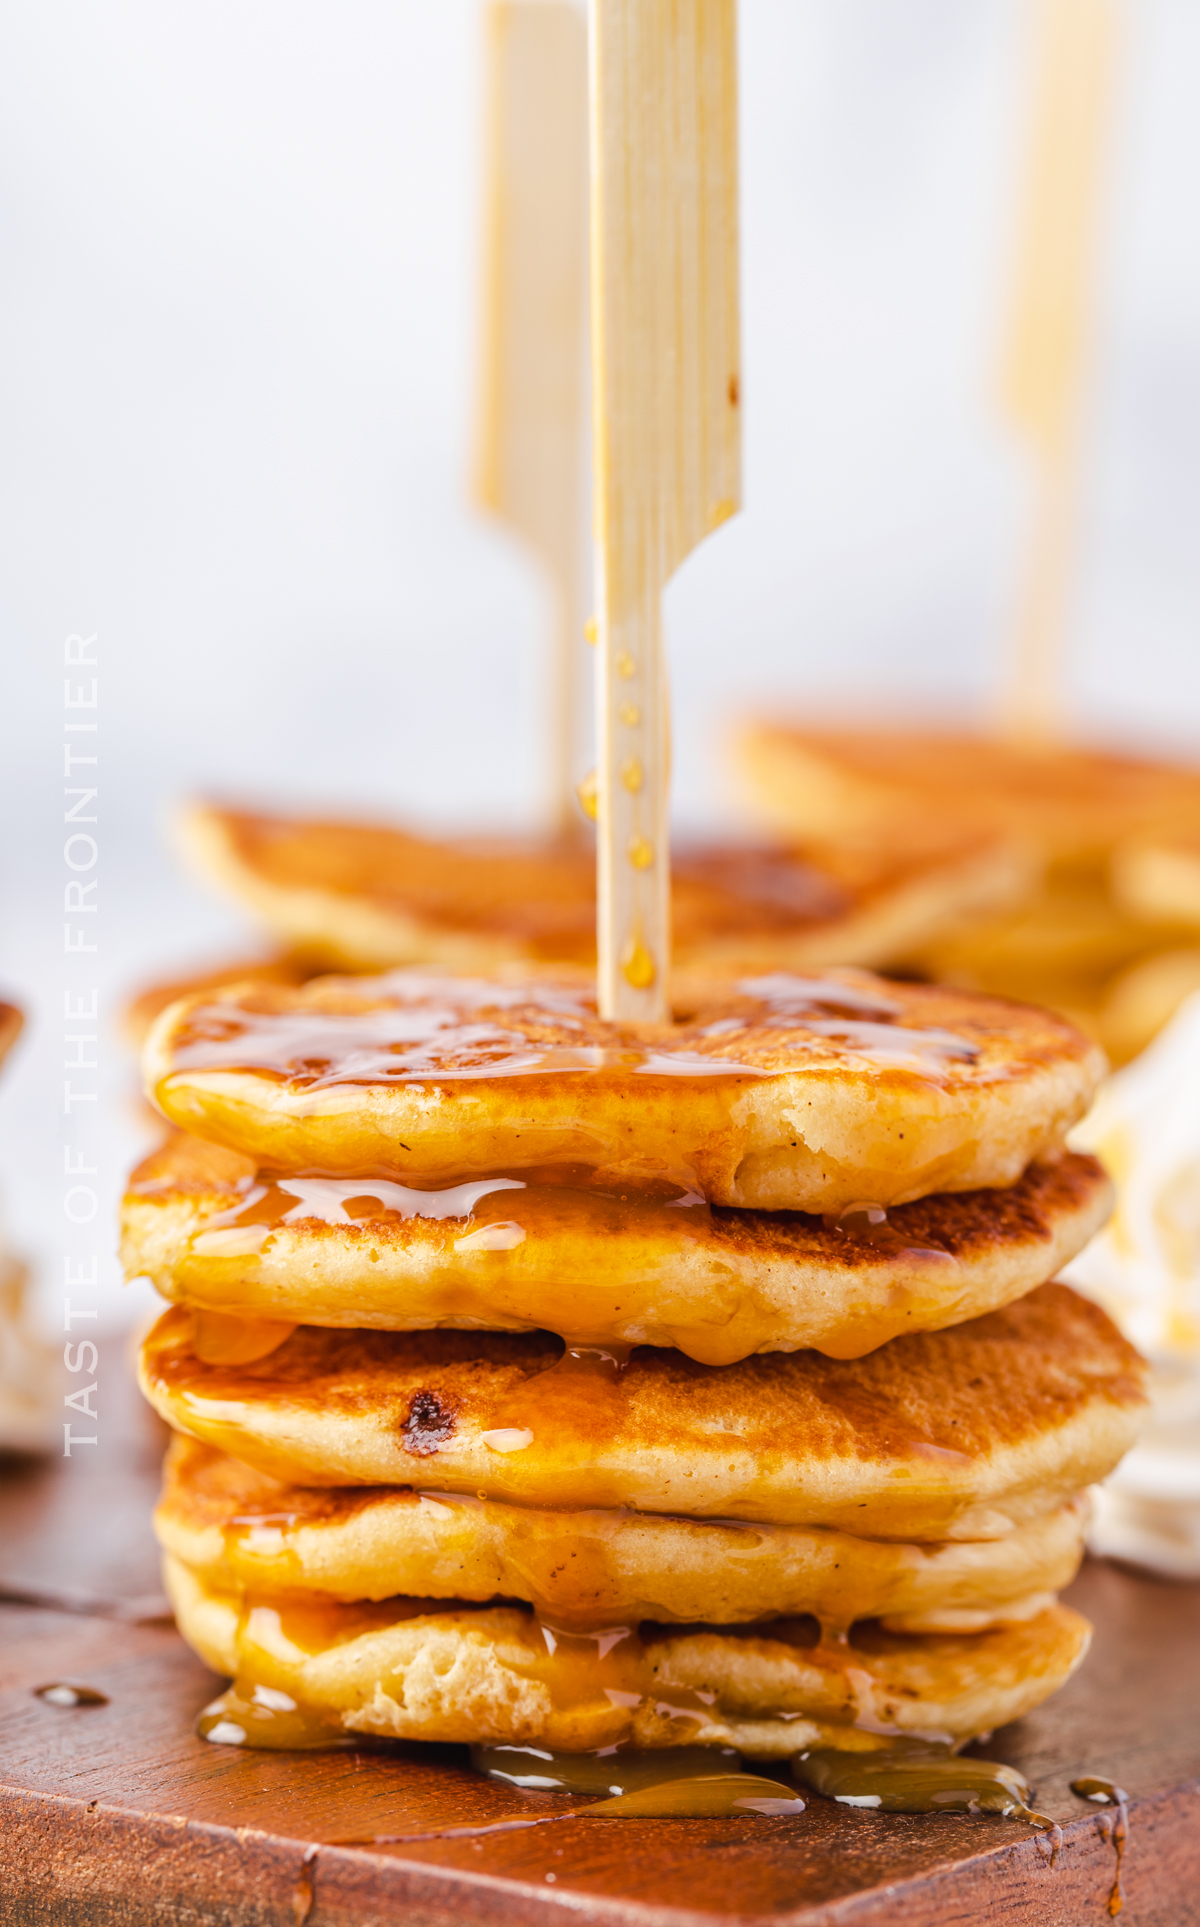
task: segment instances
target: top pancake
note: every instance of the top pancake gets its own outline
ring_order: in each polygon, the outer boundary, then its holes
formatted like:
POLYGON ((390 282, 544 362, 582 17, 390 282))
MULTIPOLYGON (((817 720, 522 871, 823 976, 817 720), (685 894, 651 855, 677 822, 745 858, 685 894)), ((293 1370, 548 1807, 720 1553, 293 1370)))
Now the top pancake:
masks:
POLYGON ((148 1093, 172 1123, 280 1171, 390 1177, 464 1175, 563 1163, 684 1176, 710 1202, 772 1210, 840 1211, 863 1200, 886 1207, 938 1192, 1013 1184, 1034 1158, 1052 1156, 1088 1104, 1104 1068, 1102 1053, 1064 1020, 1034 1009, 933 986, 889 982, 852 971, 680 983, 674 1026, 621 1025, 599 1019, 589 979, 562 970, 531 976, 512 970, 482 980, 399 971, 378 979, 321 979, 300 989, 254 984, 182 1000, 161 1013, 147 1041, 143 1060, 148 1093))
MULTIPOLYGON (((589 841, 427 839, 379 824, 280 817, 211 806, 190 809, 181 828, 186 849, 203 871, 250 908, 277 938, 325 967, 373 970, 421 961, 471 971, 514 960, 595 963, 595 857, 589 841)), ((962 917, 1005 905, 1026 883, 1027 863, 1009 841, 940 824, 936 835, 870 852, 804 851, 780 845, 683 845, 672 853, 672 916, 675 958, 695 968, 885 962, 944 932, 962 917)))
POLYGON ((1120 838, 1185 825, 1200 829, 1200 769, 1139 760, 1092 750, 1014 744, 994 737, 924 730, 803 728, 765 721, 744 732, 740 764, 758 801, 783 833, 799 837, 894 836, 949 815, 961 826, 1021 837, 1053 863, 1093 864, 1103 859, 1120 838))

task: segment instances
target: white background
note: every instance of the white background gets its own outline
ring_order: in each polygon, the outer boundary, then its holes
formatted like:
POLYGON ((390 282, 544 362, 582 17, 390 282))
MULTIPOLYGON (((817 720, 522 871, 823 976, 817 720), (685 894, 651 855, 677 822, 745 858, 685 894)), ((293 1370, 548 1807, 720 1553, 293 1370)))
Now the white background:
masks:
MULTIPOLYGON (((475 362, 480 15, 467 0, 14 0, 0 22, 0 187, 5 287, 0 309, 0 587, 4 633, 1 981, 30 1011, 31 1031, 0 1092, 0 1170, 10 1223, 42 1268, 46 1305, 59 1298, 62 644, 67 633, 98 631, 102 681, 100 979, 111 1016, 123 988, 239 939, 238 919, 177 875, 162 833, 173 800, 194 789, 370 806, 429 823, 532 821, 543 782, 537 675, 545 606, 530 565, 465 499, 475 362)), ((676 707, 678 812, 691 822, 729 820, 722 746, 735 715, 768 704, 878 714, 985 707, 996 684, 1032 504, 1030 473, 994 402, 1030 74, 1031 9, 1015 0, 742 0, 746 512, 687 564, 668 596, 676 707)), ((1200 233, 1193 213, 1200 162, 1200 11, 1191 0, 1127 0, 1096 299, 1079 566, 1070 637, 1071 712, 1080 730, 1124 740, 1200 745, 1200 233)), ((101 1184, 107 1213, 137 1133, 125 1104, 133 1074, 108 1028, 101 1184)))

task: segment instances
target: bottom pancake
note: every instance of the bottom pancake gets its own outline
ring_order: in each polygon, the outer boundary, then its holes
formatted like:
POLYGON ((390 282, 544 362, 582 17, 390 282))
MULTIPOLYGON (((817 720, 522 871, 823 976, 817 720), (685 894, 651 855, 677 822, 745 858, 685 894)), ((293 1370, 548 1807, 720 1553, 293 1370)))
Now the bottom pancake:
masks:
POLYGON ((579 1752, 622 1744, 653 1748, 700 1744, 736 1748, 754 1758, 784 1758, 808 1746, 868 1750, 908 1736, 957 1743, 1023 1716, 1064 1683, 1086 1653, 1091 1629, 1081 1615, 1057 1604, 1020 1623, 973 1635, 899 1635, 865 1624, 845 1644, 823 1644, 811 1619, 778 1619, 733 1632, 704 1625, 676 1628, 646 1624, 584 1635, 558 1632, 522 1606, 407 1599, 355 1605, 259 1597, 244 1602, 211 1589, 188 1568, 168 1555, 163 1572, 180 1630, 205 1663, 237 1680, 240 1697, 284 1718, 300 1715, 311 1730, 412 1740, 534 1745, 579 1752))
POLYGON ((738 1623, 789 1614, 812 1614, 833 1635, 860 1619, 886 1618, 897 1630, 975 1631, 1036 1612, 1074 1578, 1082 1553, 1086 1506, 1079 1499, 996 1540, 921 1544, 874 1540, 831 1528, 754 1525, 612 1510, 569 1511, 516 1506, 472 1496, 388 1488, 309 1488, 283 1484, 198 1441, 176 1436, 168 1453, 155 1530, 165 1550, 200 1574, 208 1588, 231 1595, 296 1593, 347 1601, 378 1600, 411 1593, 480 1603, 499 1598, 524 1600, 557 1625, 592 1625, 643 1621, 738 1623))

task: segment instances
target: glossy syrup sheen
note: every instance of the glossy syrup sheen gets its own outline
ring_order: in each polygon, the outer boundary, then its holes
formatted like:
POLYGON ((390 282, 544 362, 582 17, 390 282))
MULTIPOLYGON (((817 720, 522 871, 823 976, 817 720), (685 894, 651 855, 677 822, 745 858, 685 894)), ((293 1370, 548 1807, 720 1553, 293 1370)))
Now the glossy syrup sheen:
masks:
POLYGON ((362 987, 347 983, 338 1009, 332 985, 323 997, 256 995, 193 1006, 170 1039, 170 1075, 237 1069, 267 1075, 305 1092, 340 1086, 479 1080, 549 1074, 710 1078, 767 1076, 830 1056, 855 1058, 872 1070, 899 1069, 936 1079, 975 1061, 980 1049, 970 1038, 936 1024, 906 1024, 907 1004, 847 982, 778 974, 742 980, 711 1010, 673 1027, 622 1027, 599 1020, 590 993, 545 980, 515 985, 398 972, 374 984, 383 1001, 370 1004, 362 987))
POLYGON ((947 1746, 898 1747, 880 1753, 858 1754, 825 1749, 802 1752, 793 1761, 792 1772, 801 1783, 841 1804, 868 1810, 914 1813, 956 1812, 989 1813, 1046 1826, 1053 1824, 1030 1808, 1031 1790, 1022 1773, 1004 1764, 954 1755, 947 1746))

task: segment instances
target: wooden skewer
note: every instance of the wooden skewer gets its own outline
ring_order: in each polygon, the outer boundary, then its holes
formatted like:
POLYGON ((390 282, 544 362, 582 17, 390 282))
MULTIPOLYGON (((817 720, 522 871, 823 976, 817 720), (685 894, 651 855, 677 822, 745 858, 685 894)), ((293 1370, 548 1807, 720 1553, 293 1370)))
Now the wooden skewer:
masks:
POLYGON ((663 586, 688 553, 741 505, 735 0, 591 0, 593 462, 597 555, 597 682, 598 996, 603 1015, 664 1022, 670 1011, 669 723, 660 611, 663 586))
POLYGON ((550 704, 550 796, 555 829, 571 835, 581 827, 575 794, 587 608, 587 308, 588 130, 587 31, 585 13, 570 0, 491 0, 487 10, 487 90, 484 359, 474 493, 479 504, 500 516, 533 550, 549 576, 555 601, 550 704))
POLYGON ((1076 507, 1079 416, 1088 329, 1089 289, 1111 87, 1116 24, 1114 0, 1039 0, 1040 64, 1018 252, 1016 293, 1003 368, 1003 400, 1011 420, 1031 444, 1039 470, 1036 523, 1008 680, 1001 702, 1001 728, 1013 740, 1048 743, 1061 734, 1061 672, 1076 507))

